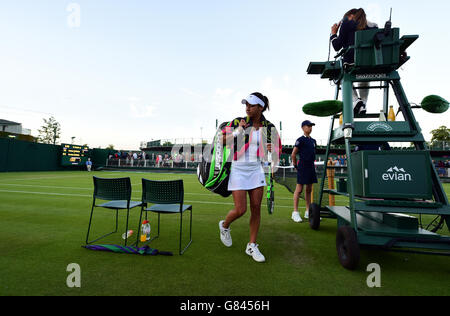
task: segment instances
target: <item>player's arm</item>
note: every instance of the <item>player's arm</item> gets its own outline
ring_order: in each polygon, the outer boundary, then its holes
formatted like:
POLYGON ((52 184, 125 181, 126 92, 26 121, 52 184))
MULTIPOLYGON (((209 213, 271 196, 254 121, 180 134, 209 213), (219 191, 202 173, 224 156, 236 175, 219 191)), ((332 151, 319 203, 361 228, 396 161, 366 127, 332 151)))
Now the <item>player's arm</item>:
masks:
POLYGON ((229 145, 233 144, 235 138, 243 134, 244 130, 248 125, 245 120, 242 119, 239 124, 239 126, 235 129, 233 129, 229 127, 225 128, 222 133, 223 134, 222 141, 222 145, 229 145))
POLYGON ((222 136, 222 145, 231 144, 232 144, 234 137, 232 133, 228 133, 225 131, 223 131, 222 136))
POLYGON ((299 150, 297 147, 294 147, 294 148, 291 155, 292 162, 295 168, 297 168, 297 163, 298 163, 297 159, 297 155, 299 150))

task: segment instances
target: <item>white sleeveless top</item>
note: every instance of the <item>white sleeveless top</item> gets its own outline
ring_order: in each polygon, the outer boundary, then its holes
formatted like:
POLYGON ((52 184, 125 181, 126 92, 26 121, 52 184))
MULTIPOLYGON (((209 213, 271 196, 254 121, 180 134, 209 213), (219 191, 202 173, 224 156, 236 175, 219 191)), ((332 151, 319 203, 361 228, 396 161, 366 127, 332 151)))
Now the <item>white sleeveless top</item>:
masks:
POLYGON ((254 164, 255 162, 259 162, 259 158, 257 156, 258 149, 260 145, 262 137, 261 136, 261 129, 257 130, 253 130, 251 137, 251 140, 249 144, 249 148, 246 150, 244 154, 235 161, 233 161, 233 165, 235 163, 250 163, 254 164))
POLYGON ((266 186, 265 175, 261 162, 257 156, 258 149, 262 138, 261 135, 261 129, 257 130, 259 131, 253 130, 251 140, 249 147, 245 153, 235 161, 232 162, 231 170, 228 187, 228 191, 238 191, 242 190, 247 191, 266 186))

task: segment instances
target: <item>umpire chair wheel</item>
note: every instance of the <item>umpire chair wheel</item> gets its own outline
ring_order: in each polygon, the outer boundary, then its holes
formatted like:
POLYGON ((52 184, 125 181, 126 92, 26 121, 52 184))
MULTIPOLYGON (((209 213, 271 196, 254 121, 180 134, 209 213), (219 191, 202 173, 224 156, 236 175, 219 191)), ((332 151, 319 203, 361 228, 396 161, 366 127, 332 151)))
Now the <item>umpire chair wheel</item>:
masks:
POLYGON ((352 227, 346 226, 342 226, 338 228, 336 240, 336 245, 338 256, 340 262, 343 267, 349 270, 355 270, 359 264, 360 256, 360 247, 357 239, 357 235, 355 231, 352 227))
POLYGON ((319 230, 320 224, 320 206, 314 203, 312 203, 309 208, 309 224, 311 229, 315 230, 319 230))

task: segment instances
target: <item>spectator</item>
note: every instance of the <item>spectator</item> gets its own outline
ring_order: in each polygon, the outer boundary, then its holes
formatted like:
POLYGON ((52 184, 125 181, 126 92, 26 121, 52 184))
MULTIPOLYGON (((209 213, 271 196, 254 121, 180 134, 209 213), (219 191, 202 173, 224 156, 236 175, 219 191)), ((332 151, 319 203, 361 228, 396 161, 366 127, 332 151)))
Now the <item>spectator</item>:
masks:
POLYGON ((335 166, 335 161, 331 156, 328 158, 328 162, 327 165, 330 166, 335 166))
POLYGON ((337 158, 333 158, 333 165, 336 166, 337 166, 339 162, 337 158))
POLYGON ((445 165, 443 161, 441 160, 437 163, 438 171, 439 176, 444 177, 446 172, 445 171, 445 165))
POLYGON ((339 154, 335 160, 335 166, 339 167, 340 165, 341 167, 341 160, 339 154))
POLYGON ((90 172, 91 172, 92 164, 91 160, 89 157, 86 163, 87 171, 90 172))
POLYGON ((449 177, 450 177, 450 161, 448 160, 447 160, 445 165, 446 171, 446 176, 449 177))
POLYGON ((168 154, 166 153, 164 157, 164 161, 163 166, 169 166, 169 159, 170 159, 168 154))

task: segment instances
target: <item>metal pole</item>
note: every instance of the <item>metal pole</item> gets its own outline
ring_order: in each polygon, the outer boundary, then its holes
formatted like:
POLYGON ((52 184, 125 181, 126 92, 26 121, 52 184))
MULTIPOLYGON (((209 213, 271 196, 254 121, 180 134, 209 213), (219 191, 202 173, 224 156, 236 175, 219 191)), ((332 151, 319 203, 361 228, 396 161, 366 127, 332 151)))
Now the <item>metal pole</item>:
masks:
POLYGON ((280 139, 282 144, 283 144, 282 131, 282 123, 280 120, 280 139))
MULTIPOLYGON (((326 178, 326 173, 328 169, 328 167, 326 163, 325 164, 324 169, 324 173, 323 173, 320 185, 319 197, 318 204, 321 208, 322 204, 323 194, 325 180, 326 178)), ((334 126, 334 117, 332 117, 331 120, 330 125, 330 129, 328 143, 326 151, 325 160, 326 161, 328 160, 330 153, 330 149, 332 141, 332 138, 334 126)))
POLYGON ((349 203, 352 227, 357 231, 357 223, 356 214, 354 206, 354 193, 352 171, 351 154, 351 150, 350 141, 352 137, 353 131, 353 85, 352 76, 348 74, 345 74, 343 80, 342 88, 343 100, 343 117, 344 129, 345 145, 347 157, 348 188, 349 198, 349 203))
POLYGON ((342 85, 343 105, 343 121, 344 127, 348 124, 352 124, 353 122, 353 84, 349 77, 350 76, 346 74, 344 77, 342 85))
POLYGON ((389 82, 385 80, 384 85, 386 85, 386 88, 384 88, 384 97, 383 95, 384 101, 383 106, 383 110, 387 118, 388 109, 389 105, 389 82))
POLYGON ((347 180, 348 178, 347 183, 348 189, 351 219, 352 229, 353 227, 356 232, 357 230, 357 223, 356 212, 354 206, 354 188, 352 172, 351 151, 350 143, 350 139, 346 138, 348 139, 345 139, 345 143, 347 156, 347 175, 348 173, 347 180))

